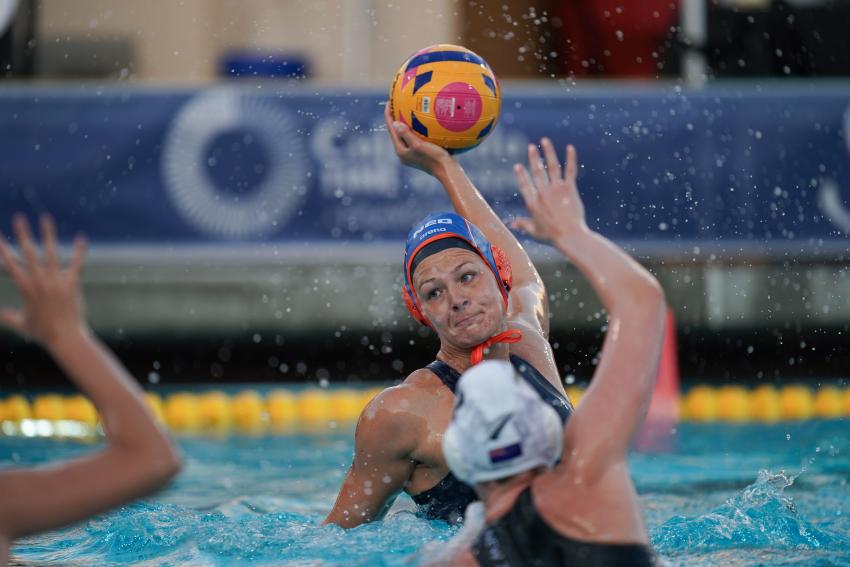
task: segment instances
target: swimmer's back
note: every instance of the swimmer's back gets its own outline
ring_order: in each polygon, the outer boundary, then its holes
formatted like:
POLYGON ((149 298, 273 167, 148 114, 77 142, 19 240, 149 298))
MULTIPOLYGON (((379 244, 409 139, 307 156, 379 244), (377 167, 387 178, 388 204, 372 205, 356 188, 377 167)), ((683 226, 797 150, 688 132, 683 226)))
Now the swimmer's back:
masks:
POLYGON ((586 542, 570 538, 556 531, 540 516, 534 503, 532 490, 530 486, 520 494, 511 509, 494 523, 486 527, 476 540, 471 549, 473 555, 481 567, 550 567, 579 565, 586 567, 650 567, 658 564, 652 550, 645 544, 615 544, 586 542))

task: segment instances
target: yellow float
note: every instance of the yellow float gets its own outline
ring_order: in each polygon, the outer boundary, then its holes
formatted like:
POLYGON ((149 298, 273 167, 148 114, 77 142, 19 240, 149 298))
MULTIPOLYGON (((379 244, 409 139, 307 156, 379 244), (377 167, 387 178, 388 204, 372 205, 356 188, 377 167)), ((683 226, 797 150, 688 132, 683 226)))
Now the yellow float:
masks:
MULTIPOLYGON (((322 432, 336 426, 353 427, 364 407, 384 388, 357 389, 345 388, 328 390, 311 388, 298 392, 278 387, 264 396, 254 390, 247 390, 231 395, 218 390, 201 393, 179 392, 170 395, 164 400, 155 392, 145 392, 145 400, 152 413, 175 433, 241 434, 288 433, 296 430, 322 432)), ((850 389, 826 384, 815 391, 804 385, 787 385, 778 389, 771 385, 760 385, 752 389, 736 384, 719 386, 697 385, 684 392, 679 409, 682 420, 700 423, 723 422, 736 423, 794 421, 810 419, 839 419, 850 416, 850 389)), ((0 401, 0 422, 17 424, 30 419, 79 422, 90 428, 97 426, 99 417, 91 401, 81 395, 64 396, 53 393, 39 394, 30 402, 25 396, 17 394, 0 401)), ((565 388, 574 405, 578 406, 585 392, 581 386, 571 385, 565 388)), ((6 434, 15 434, 16 428, 12 427, 6 434)))

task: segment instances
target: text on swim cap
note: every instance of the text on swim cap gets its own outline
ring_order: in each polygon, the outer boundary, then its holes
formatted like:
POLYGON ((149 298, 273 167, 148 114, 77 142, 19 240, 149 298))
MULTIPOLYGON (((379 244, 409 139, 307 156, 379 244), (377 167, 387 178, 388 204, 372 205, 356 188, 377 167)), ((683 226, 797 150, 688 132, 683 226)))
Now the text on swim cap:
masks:
MULTIPOLYGON (((440 219, 434 219, 427 222, 415 232, 411 238, 416 239, 422 231, 436 224, 453 224, 453 220, 446 218, 440 219)), ((428 231, 423 237, 436 232, 445 232, 446 228, 441 230, 428 231)))
POLYGON ((436 228, 430 230, 426 232, 422 235, 422 239, 426 238, 427 237, 432 234, 444 232, 448 231, 447 230, 446 228, 436 228))

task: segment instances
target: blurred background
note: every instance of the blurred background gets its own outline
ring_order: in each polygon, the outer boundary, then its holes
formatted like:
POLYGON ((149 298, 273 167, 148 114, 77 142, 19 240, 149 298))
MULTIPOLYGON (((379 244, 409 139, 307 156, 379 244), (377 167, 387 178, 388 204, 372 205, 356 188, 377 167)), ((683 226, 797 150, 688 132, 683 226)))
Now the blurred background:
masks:
MULTIPOLYGON (((661 280, 674 313, 684 380, 774 382, 847 377, 850 324, 850 48, 850 2, 843 0, 540 0, 393 0, 196 0, 119 3, 102 0, 0 0, 0 230, 7 234, 13 211, 54 214, 64 241, 83 231, 93 244, 84 277, 89 320, 143 383, 149 384, 267 382, 326 383, 397 380, 433 359, 439 343, 406 314, 399 293, 403 244, 409 226, 428 212, 450 207, 437 184, 422 172, 402 168, 393 154, 383 123, 383 104, 395 71, 411 53, 434 43, 462 44, 486 58, 505 88, 501 122, 485 143, 459 160, 504 219, 523 212, 510 166, 524 159, 526 144, 544 135, 579 147, 580 184, 592 226, 628 249, 661 280)), ((592 374, 606 326, 602 307, 578 272, 544 246, 527 243, 550 292, 552 343, 567 383, 587 381, 592 374)), ((3 389, 66 383, 40 350, 8 334, 1 335, 3 389)), ((1 304, 18 301, 7 277, 0 279, 1 304)))

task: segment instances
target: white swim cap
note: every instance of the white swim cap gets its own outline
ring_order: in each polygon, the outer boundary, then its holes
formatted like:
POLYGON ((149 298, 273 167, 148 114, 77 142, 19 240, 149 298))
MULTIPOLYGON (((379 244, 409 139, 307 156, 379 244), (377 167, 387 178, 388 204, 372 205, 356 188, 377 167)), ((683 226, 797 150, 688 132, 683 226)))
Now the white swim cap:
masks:
POLYGON ((541 399, 537 392, 520 377, 512 365, 505 361, 489 360, 476 365, 463 374, 458 383, 453 418, 443 437, 443 452, 448 465, 455 477, 470 485, 480 482, 501 479, 541 466, 552 467, 561 456, 563 445, 563 425, 555 409, 541 399))

